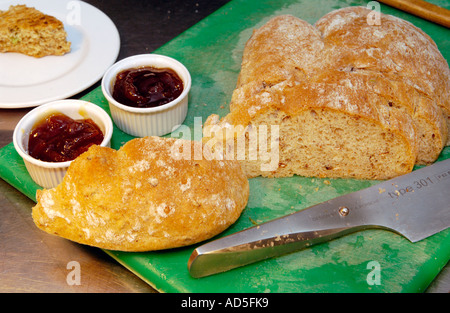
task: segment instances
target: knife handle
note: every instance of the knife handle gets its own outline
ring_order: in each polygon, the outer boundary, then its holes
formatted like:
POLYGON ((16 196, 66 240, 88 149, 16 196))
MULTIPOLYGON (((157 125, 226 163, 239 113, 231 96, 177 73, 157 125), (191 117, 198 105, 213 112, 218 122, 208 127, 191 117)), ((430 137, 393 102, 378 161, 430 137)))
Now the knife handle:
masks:
POLYGON ((409 13, 449 28, 450 26, 450 11, 444 8, 425 1, 419 0, 379 0, 383 3, 398 9, 409 13))
MULTIPOLYGON (((228 242, 242 242, 242 238, 232 238, 239 237, 240 232, 204 245, 194 250, 188 262, 188 268, 192 277, 197 278, 207 276, 266 259, 287 254, 296 251, 358 231, 370 228, 382 228, 381 226, 371 225, 356 226, 331 229, 327 229, 286 234, 254 241, 249 241, 230 247, 228 242), (216 247, 222 239, 224 248, 216 247)), ((258 226, 254 226, 255 231, 258 226)))

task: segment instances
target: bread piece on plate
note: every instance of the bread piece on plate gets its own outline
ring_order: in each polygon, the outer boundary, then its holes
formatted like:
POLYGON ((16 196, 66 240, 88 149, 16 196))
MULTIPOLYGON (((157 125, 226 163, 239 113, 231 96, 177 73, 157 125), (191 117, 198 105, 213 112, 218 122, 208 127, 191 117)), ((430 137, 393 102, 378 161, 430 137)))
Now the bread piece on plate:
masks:
POLYGON ((53 16, 47 15, 34 8, 23 5, 10 6, 7 11, 0 11, 0 52, 15 52, 39 58, 49 55, 55 55, 60 56, 70 52, 71 43, 66 40, 67 35, 63 23, 53 16))
POLYGON ((350 7, 331 12, 320 19, 314 26, 298 18, 288 15, 274 17, 252 34, 245 47, 238 81, 230 102, 230 113, 221 119, 213 113, 205 122, 203 142, 220 154, 235 153, 235 159, 239 159, 247 176, 285 177, 294 175, 328 177, 343 177, 365 179, 387 179, 410 172, 416 164, 428 164, 436 160, 448 140, 450 104, 450 71, 447 63, 429 36, 408 22, 392 16, 381 14, 381 25, 369 25, 366 20, 370 10, 360 7, 350 7), (278 165, 267 167, 267 160, 262 157, 266 148, 278 155, 278 165), (245 150, 245 157, 239 154, 239 142, 245 150), (261 139, 264 145, 254 145, 261 139))
POLYGON ((194 155, 195 142, 171 138, 148 137, 133 139, 117 150, 105 147, 93 146, 86 152, 72 162, 61 184, 52 189, 37 191, 37 205, 31 210, 35 224, 44 231, 79 243, 112 250, 129 251, 145 251, 166 249, 190 245, 210 238, 220 233, 237 220, 247 203, 249 192, 249 184, 239 164, 235 161, 195 160, 194 155))

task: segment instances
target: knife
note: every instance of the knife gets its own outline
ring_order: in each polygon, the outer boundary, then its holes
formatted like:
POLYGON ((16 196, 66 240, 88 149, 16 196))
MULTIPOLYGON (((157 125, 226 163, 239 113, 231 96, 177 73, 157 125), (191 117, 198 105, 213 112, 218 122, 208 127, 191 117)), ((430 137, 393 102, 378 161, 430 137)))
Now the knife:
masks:
POLYGON ((195 278, 207 276, 266 259, 296 251, 355 232, 367 229, 382 229, 392 231, 405 237, 412 242, 417 242, 450 227, 450 158, 416 170, 408 174, 384 181, 371 187, 347 194, 324 202, 299 211, 210 242, 197 247, 192 253, 188 262, 188 269, 191 276, 195 278))

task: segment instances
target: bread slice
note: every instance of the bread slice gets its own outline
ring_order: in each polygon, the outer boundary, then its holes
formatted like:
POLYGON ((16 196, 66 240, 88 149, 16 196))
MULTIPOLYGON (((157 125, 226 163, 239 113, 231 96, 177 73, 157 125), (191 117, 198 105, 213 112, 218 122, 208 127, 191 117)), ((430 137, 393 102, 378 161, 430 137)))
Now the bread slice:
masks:
POLYGON ((263 176, 270 177, 284 177, 296 175, 318 177, 344 177, 374 179, 384 179, 411 171, 415 163, 418 149, 416 142, 417 134, 410 116, 400 114, 383 106, 378 107, 378 97, 362 95, 356 90, 345 86, 334 86, 334 90, 327 84, 319 84, 297 85, 284 82, 272 87, 270 92, 261 94, 257 97, 247 96, 245 88, 240 89, 240 93, 235 93, 244 103, 240 108, 246 107, 251 116, 251 122, 245 127, 234 127, 243 121, 238 118, 247 114, 242 111, 233 111, 240 117, 230 114, 221 120, 211 115, 205 123, 203 140, 207 146, 211 146, 211 150, 224 150, 224 159, 240 159, 247 177, 263 176), (296 106, 274 108, 272 103, 295 103, 296 106), (330 97, 337 97, 337 102, 332 101, 322 96, 327 89, 330 97), (244 153, 238 148, 244 146, 244 153), (226 153, 235 155, 230 158, 226 153), (272 131, 278 125, 278 131, 272 131))
POLYGON ((249 194, 249 183, 237 161, 195 160, 194 156, 196 144, 190 141, 171 138, 147 137, 134 139, 128 142, 118 150, 97 146, 93 146, 86 152, 72 162, 61 184, 52 189, 38 190, 37 195, 38 203, 33 207, 32 214, 35 224, 44 231, 79 243, 112 250, 131 251, 147 251, 173 248, 193 244, 216 235, 224 230, 237 220, 247 203, 249 194))
POLYGON ((365 179, 387 179, 410 172, 416 164, 428 164, 436 160, 448 140, 450 71, 447 63, 430 37, 411 24, 395 17, 382 14, 380 26, 367 24, 367 15, 372 11, 361 7, 351 7, 334 11, 321 18, 314 26, 291 15, 277 16, 255 31, 245 46, 238 82, 231 99, 229 114, 221 119, 216 115, 211 115, 205 123, 204 142, 219 154, 239 157, 247 176, 283 177, 295 175, 327 177, 347 177, 365 179), (264 143, 263 150, 250 139, 256 137, 264 143), (238 151, 239 142, 246 152, 238 151), (279 164, 267 165, 277 159, 279 164))
POLYGON ((70 52, 71 43, 66 40, 67 35, 63 23, 53 16, 47 15, 34 8, 23 5, 10 6, 8 11, 0 11, 0 52, 16 52, 39 58, 49 55, 55 55, 60 56, 70 52))

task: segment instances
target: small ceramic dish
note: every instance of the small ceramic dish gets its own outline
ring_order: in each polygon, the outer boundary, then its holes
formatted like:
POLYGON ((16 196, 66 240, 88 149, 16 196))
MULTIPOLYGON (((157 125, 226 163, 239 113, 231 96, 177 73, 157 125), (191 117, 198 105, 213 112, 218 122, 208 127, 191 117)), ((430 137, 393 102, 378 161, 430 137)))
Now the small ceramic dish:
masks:
POLYGON ((186 117, 188 108, 188 98, 191 85, 191 77, 189 72, 185 66, 175 59, 166 56, 155 54, 142 54, 129 57, 121 60, 111 66, 104 74, 101 85, 103 94, 109 104, 112 118, 117 127, 126 133, 136 137, 155 136, 161 136, 172 132, 176 126, 181 125, 186 117), (115 100, 112 95, 115 81, 118 73, 128 69, 138 68, 140 67, 169 68, 176 72, 183 82, 183 91, 177 98, 167 103, 160 106, 147 108, 127 106, 115 100))
POLYGON ((25 115, 16 126, 13 135, 13 143, 16 150, 23 159, 26 167, 33 181, 42 187, 47 188, 52 188, 57 186, 62 180, 69 166, 72 161, 58 162, 48 162, 39 160, 30 156, 28 152, 28 142, 30 133, 35 125, 50 115, 56 113, 61 113, 73 119, 85 119, 90 118, 98 125, 104 136, 104 138, 100 145, 109 147, 113 129, 112 121, 109 115, 100 107, 90 102, 79 100, 58 100, 36 107, 25 115))

